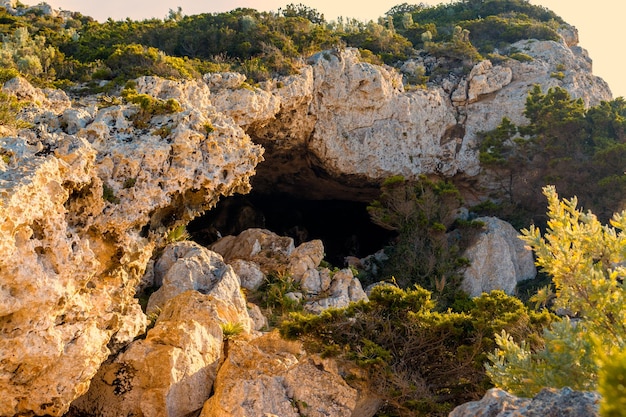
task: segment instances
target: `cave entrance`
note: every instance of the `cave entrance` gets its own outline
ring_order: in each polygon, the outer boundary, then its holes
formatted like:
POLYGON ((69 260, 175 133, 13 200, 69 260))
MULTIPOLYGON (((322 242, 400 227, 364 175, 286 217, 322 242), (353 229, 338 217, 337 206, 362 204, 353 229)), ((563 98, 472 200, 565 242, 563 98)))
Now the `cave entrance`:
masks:
POLYGON ((367 204, 362 202, 339 200, 310 200, 298 198, 287 194, 263 194, 253 192, 244 196, 238 195, 222 199, 215 208, 189 223, 188 231, 194 240, 203 245, 209 245, 222 236, 239 234, 244 230, 255 227, 267 229, 279 235, 292 237, 297 245, 305 241, 321 239, 325 248, 326 260, 335 266, 341 267, 345 265, 345 257, 350 256, 361 258, 374 253, 386 246, 396 234, 371 222, 366 209, 367 204))

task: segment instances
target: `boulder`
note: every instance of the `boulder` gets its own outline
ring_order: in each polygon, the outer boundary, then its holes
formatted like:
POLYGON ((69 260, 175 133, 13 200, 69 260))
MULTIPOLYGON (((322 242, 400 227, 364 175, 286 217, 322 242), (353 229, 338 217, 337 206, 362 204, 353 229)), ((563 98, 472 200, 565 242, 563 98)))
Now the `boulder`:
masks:
POLYGON ((248 302, 247 304, 248 314, 251 320, 252 324, 252 330, 259 331, 268 328, 268 320, 263 314, 259 306, 255 304, 248 302))
POLYGON ((336 373, 336 367, 326 367, 322 360, 305 355, 299 343, 284 341, 274 332, 258 338, 249 343, 236 343, 230 348, 228 357, 219 371, 215 385, 214 394, 205 404, 200 417, 235 417, 277 415, 283 417, 297 417, 304 415, 317 417, 328 416, 351 416, 357 404, 357 391, 347 385, 343 379, 336 373))
POLYGON ((574 391, 569 388, 564 388, 560 390, 545 388, 533 398, 519 398, 500 389, 494 388, 488 391, 480 401, 471 402, 458 406, 450 413, 448 417, 524 417, 547 416, 590 417, 599 416, 599 405, 600 397, 598 393, 574 391))
POLYGON ((468 77, 469 81, 469 85, 467 93, 467 100, 470 102, 476 102, 481 96, 492 93, 501 89, 511 83, 512 79, 512 70, 507 67, 498 66, 494 67, 489 59, 480 62, 474 66, 468 77))
POLYGON ((355 175, 372 180, 380 180, 393 175, 402 175, 408 178, 416 178, 421 174, 438 172, 451 175, 463 168, 468 161, 456 161, 457 136, 447 141, 442 140, 457 124, 454 109, 445 92, 439 88, 423 89, 404 92, 401 75, 394 70, 360 61, 357 49, 349 48, 338 53, 320 52, 309 60, 314 72, 314 92, 310 112, 317 120, 307 148, 332 176, 355 175))
POLYGON ((521 281, 534 278, 536 273, 532 252, 519 237, 519 233, 508 223, 494 217, 484 217, 475 219, 485 224, 485 228, 478 236, 473 244, 465 251, 464 255, 470 262, 470 266, 465 270, 461 287, 471 296, 475 297, 493 290, 502 290, 509 294, 513 294, 517 283, 521 281))
POLYGON ((299 282, 303 280, 308 271, 316 270, 324 258, 325 253, 323 244, 321 240, 313 240, 299 244, 289 256, 289 269, 295 281, 299 282))
POLYGON ((304 310, 317 314, 328 308, 340 308, 347 307, 350 303, 369 299, 362 287, 360 282, 353 274, 351 270, 346 268, 335 272, 330 280, 329 288, 323 290, 328 293, 328 297, 313 297, 305 303, 304 310))
POLYGON ((228 262, 238 259, 255 262, 265 274, 274 272, 280 269, 282 270, 287 263, 288 258, 295 249, 293 239, 289 237, 283 237, 264 229, 252 228, 244 231, 236 236, 227 236, 222 238, 210 246, 210 249, 222 255, 225 261, 228 262))
POLYGON ((241 287, 251 290, 256 290, 265 282, 266 276, 261 270, 258 264, 254 263, 254 262, 241 259, 235 259, 229 262, 231 266, 241 281, 241 287))
POLYGON ((250 319, 247 313, 246 302, 240 290, 240 283, 239 279, 230 266, 224 263, 221 256, 193 242, 180 242, 167 246, 159 259, 155 264, 154 271, 155 285, 161 287, 150 296, 147 307, 147 314, 157 313, 163 308, 167 301, 186 291, 193 290, 204 294, 211 295, 231 306, 237 314, 235 322, 240 323, 245 331, 249 331, 251 324, 250 319))
POLYGON ((197 291, 189 290, 175 296, 167 301, 157 320, 154 328, 149 331, 145 339, 136 341, 109 363, 104 364, 92 382, 89 391, 72 404, 72 411, 77 414, 98 417, 129 415, 138 415, 146 417, 183 417, 201 409, 205 401, 209 398, 222 356, 223 333, 220 324, 236 322, 239 318, 239 313, 233 305, 197 291))

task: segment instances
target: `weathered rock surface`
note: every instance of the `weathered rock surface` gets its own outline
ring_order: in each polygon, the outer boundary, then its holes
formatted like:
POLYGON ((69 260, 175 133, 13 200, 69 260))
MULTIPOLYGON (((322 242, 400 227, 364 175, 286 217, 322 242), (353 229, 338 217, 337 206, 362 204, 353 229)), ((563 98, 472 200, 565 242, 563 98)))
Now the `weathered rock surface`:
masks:
POLYGON ((283 341, 276 333, 270 333, 247 343, 231 343, 228 357, 219 371, 215 385, 215 393, 204 405, 201 417, 236 417, 277 415, 283 417, 298 417, 304 415, 317 417, 328 416, 351 416, 357 404, 358 392, 346 384, 331 365, 329 370, 319 358, 306 356, 299 343, 283 341))
POLYGON ((595 392, 586 392, 574 391, 568 388, 564 388, 560 390, 545 388, 533 398, 519 398, 500 389, 494 388, 489 390, 481 400, 460 405, 450 413, 448 417, 523 417, 546 416, 589 417, 599 416, 599 406, 600 396, 595 392))
POLYGON ((283 273, 299 285, 301 292, 289 294, 296 301, 303 301, 306 310, 317 313, 331 307, 339 308, 348 306, 350 302, 355 302, 368 299, 358 279, 354 277, 351 269, 344 269, 334 272, 320 266, 324 256, 324 246, 320 240, 313 240, 294 247, 293 238, 283 237, 264 229, 249 229, 236 236, 226 236, 211 245, 211 250, 223 255, 226 262, 231 263, 245 275, 252 275, 254 284, 248 284, 247 289, 257 289, 265 278, 265 274, 283 273))
POLYGON ((278 235, 268 230, 252 228, 254 229, 248 229, 236 236, 226 236, 211 245, 210 249, 222 255, 225 261, 229 262, 237 259, 241 260, 252 261, 258 264, 263 272, 266 274, 283 268, 288 258, 295 249, 293 238, 278 235))
POLYGON ((150 296, 146 310, 148 314, 156 313, 162 309, 169 300, 184 292, 191 290, 213 296, 231 306, 237 313, 234 323, 240 323, 244 331, 249 332, 251 325, 250 319, 247 313, 246 302, 240 290, 241 286, 239 279, 230 266, 224 263, 221 256, 193 242, 181 242, 174 244, 168 245, 154 267, 154 285, 160 288, 150 296))
POLYGON ((241 259, 235 259, 229 262, 230 264, 236 274, 240 279, 242 287, 251 290, 256 290, 264 283, 266 276, 261 270, 260 266, 254 262, 241 259))
MULTIPOLYGON (((201 81, 171 81, 146 76, 137 80, 137 91, 160 99, 174 98, 181 104, 182 112, 151 117, 142 125, 136 123, 139 107, 92 96, 73 103, 59 90, 39 90, 20 78, 8 82, 3 90, 29 102, 19 116, 35 126, 0 140, 0 318, 0 414, 62 415, 74 399, 85 393, 101 364, 144 330, 147 321, 133 296, 155 248, 165 245, 169 229, 184 224, 215 204, 221 196, 249 192, 251 177, 262 158, 263 149, 251 141, 249 134, 267 149, 270 163, 260 168, 259 189, 307 194, 311 197, 371 200, 381 180, 398 173, 410 179, 423 174, 459 175, 476 178, 480 171, 477 150, 477 132, 495 128, 504 115, 522 125, 525 97, 534 83, 545 89, 559 85, 589 105, 612 98, 607 84, 591 74, 591 62, 585 51, 577 46, 575 33, 564 33, 565 42, 521 41, 513 46, 535 59, 531 62, 478 63, 466 77, 406 92, 400 75, 394 69, 360 62, 357 50, 326 51, 311 58, 300 74, 269 81, 259 88, 242 86, 243 78, 237 74, 210 75, 201 81)), ((531 275, 510 234, 491 232, 471 255, 476 276, 487 277, 469 288, 473 294, 492 289, 494 271, 509 277, 496 285, 510 292, 512 284, 531 275), (487 267, 487 258, 498 263, 487 267)), ((308 294, 331 295, 327 304, 337 305, 362 296, 357 281, 341 274, 333 276, 319 267, 317 248, 313 245, 292 267, 308 294)), ((257 263, 264 274, 279 264, 288 265, 297 249, 289 238, 269 239, 252 232, 222 253, 228 262, 236 258, 257 263)), ((190 375, 181 373, 163 383, 141 382, 143 414, 162 412, 180 398, 175 386, 190 375)), ((148 339, 123 353, 136 352, 135 366, 150 371, 137 357, 151 354, 148 339)), ((177 357, 179 347, 165 344, 163 358, 177 357)), ((190 401, 194 410, 204 393, 190 401)), ((175 288, 188 288, 181 281, 175 288)))
POLYGON ((350 303, 369 299, 363 289, 359 280, 355 277, 350 269, 343 269, 336 272, 330 278, 330 271, 326 269, 319 272, 321 278, 319 286, 312 288, 311 292, 314 296, 307 301, 304 306, 307 311, 314 313, 319 313, 328 308, 340 308, 347 307, 350 303), (324 293, 328 293, 324 298, 320 295, 324 293))
POLYGON ((30 414, 60 415, 67 411, 70 402, 85 392, 101 364, 112 352, 129 342, 145 328, 146 319, 133 296, 157 241, 164 241, 166 229, 187 221, 216 202, 221 196, 250 190, 249 180, 263 152, 230 118, 218 114, 210 105, 208 86, 201 83, 167 81, 149 77, 137 81, 138 89, 143 93, 176 97, 182 105, 182 112, 150 118, 147 129, 134 128, 131 118, 138 110, 133 104, 99 108, 93 101, 73 113, 64 93, 40 91, 20 79, 10 82, 6 91, 34 102, 26 108, 24 117, 36 125, 33 130, 21 130, 17 136, 0 139, 0 147, 9 160, 0 166, 0 380, 0 415, 30 414), (171 128, 166 139, 153 133, 161 127, 171 128), (209 136, 203 126, 210 121, 215 130, 209 136), (77 134, 70 136, 64 130, 65 126, 77 134))
POLYGON ((519 233, 509 223, 493 217, 483 217, 475 220, 485 222, 485 228, 476 239, 475 243, 465 251, 464 256, 469 259, 470 265, 464 272, 462 287, 469 295, 474 297, 479 296, 483 293, 498 289, 502 290, 509 294, 513 294, 516 286, 519 281, 535 278, 536 272, 532 252, 519 237, 519 233))
MULTIPOLYGON (((530 63, 510 59, 496 65, 489 61, 478 62, 466 76, 445 80, 440 85, 430 85, 427 89, 405 90, 399 73, 392 69, 361 62, 357 50, 325 51, 311 57, 300 75, 281 78, 280 82, 269 82, 256 92, 257 97, 249 110, 249 114, 262 114, 255 122, 247 120, 241 122, 252 136, 268 150, 268 167, 260 167, 260 178, 254 179, 259 188, 284 190, 297 194, 306 189, 308 196, 339 197, 349 191, 354 198, 366 198, 368 185, 375 184, 392 175, 402 175, 412 180, 422 174, 477 176, 480 171, 477 148, 477 133, 495 128, 505 116, 521 126, 528 123, 523 114, 526 96, 533 85, 538 84, 545 90, 557 86, 565 88, 575 98, 581 97, 587 105, 594 105, 612 98, 607 83, 591 74, 591 62, 585 50, 577 46, 574 28, 567 38, 570 43, 549 41, 520 41, 513 46, 534 59, 530 63), (272 120, 267 110, 277 108, 267 97, 268 91, 278 99, 278 111, 272 120), (267 103, 262 111, 257 108, 259 102, 267 103), (318 170, 323 172, 329 177, 317 175, 318 170)), ((424 66, 418 62, 413 62, 414 66, 424 66)), ((219 82, 214 88, 219 91, 219 82)))
POLYGON ((72 404, 72 411, 96 417, 131 415, 150 417, 182 417, 200 409, 210 394, 222 356, 223 333, 220 324, 236 322, 241 314, 236 307, 213 296, 190 290, 181 293, 168 300, 158 318, 154 328, 149 331, 145 339, 134 342, 111 362, 103 365, 94 379, 88 392, 72 404))

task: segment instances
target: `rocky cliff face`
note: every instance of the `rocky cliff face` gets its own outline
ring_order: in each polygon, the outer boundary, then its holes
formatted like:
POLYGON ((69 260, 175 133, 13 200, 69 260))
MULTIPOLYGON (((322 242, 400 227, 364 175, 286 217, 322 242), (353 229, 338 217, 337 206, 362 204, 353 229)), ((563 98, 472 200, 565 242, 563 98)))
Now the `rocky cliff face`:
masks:
POLYGON ((39 91, 20 79, 9 82, 4 90, 32 103, 23 116, 34 124, 34 128, 0 139, 0 147, 6 156, 0 163, 0 335, 0 415, 28 414, 59 415, 66 411, 71 401, 87 390, 91 379, 106 358, 145 330, 146 319, 133 295, 157 243, 166 241, 168 230, 212 206, 221 196, 249 190, 249 180, 263 152, 230 118, 220 114, 210 105, 208 87, 197 83, 182 83, 146 78, 138 81, 138 91, 177 98, 183 110, 178 113, 154 117, 141 129, 133 125, 133 117, 139 110, 133 105, 114 105, 103 109, 92 98, 71 107, 66 95, 58 91, 39 91), (210 122, 213 132, 203 128, 210 122), (155 132, 167 132, 164 138, 155 132))
MULTIPOLYGON (((477 145, 477 133, 495 128, 505 116, 518 125, 526 124, 523 114, 527 93, 537 83, 544 90, 557 86, 565 88, 575 98, 581 97, 588 106, 613 98, 605 81, 591 74, 591 62, 585 50, 575 45, 576 39, 572 34, 568 38, 573 45, 551 41, 521 41, 513 46, 534 59, 530 63, 510 59, 496 65, 489 61, 480 62, 463 78, 450 74, 440 85, 408 90, 404 88, 400 74, 395 70, 361 62, 357 50, 327 51, 313 56, 299 75, 272 81, 255 90, 255 100, 250 100, 250 92, 229 95, 230 99, 242 97, 255 105, 247 114, 263 115, 254 121, 240 119, 242 124, 255 141, 266 148, 267 165, 261 165, 253 184, 260 189, 277 189, 297 194, 306 189, 307 195, 327 198, 368 196, 366 186, 378 184, 387 177, 400 174, 411 180, 423 174, 464 177, 476 179, 480 172, 477 145)), ((242 112, 239 106, 228 100, 219 108, 236 119, 242 112)), ((424 60, 405 63, 405 68, 429 64, 424 60)))
MULTIPOLYGON (((246 319, 241 303, 210 313, 196 311, 206 300, 208 288, 191 285, 192 296, 171 295, 178 303, 163 305, 164 316, 145 340, 101 365, 146 329, 146 318, 134 296, 155 249, 163 247, 171 230, 213 206, 221 196, 250 191, 250 178, 259 170, 254 184, 261 190, 285 191, 314 198, 370 199, 382 179, 399 173, 410 179, 425 173, 479 178, 476 132, 494 128, 504 116, 523 123, 522 111, 527 91, 537 82, 544 88, 560 85, 590 105, 612 97, 605 83, 590 74, 590 62, 583 49, 563 43, 527 41, 516 46, 535 59, 531 62, 480 62, 463 78, 448 77, 442 85, 406 91, 396 70, 361 62, 355 50, 328 51, 313 56, 299 74, 249 87, 238 74, 211 74, 202 81, 178 82, 147 77, 137 80, 137 90, 156 99, 177 99, 181 112, 147 116, 135 105, 122 103, 115 98, 90 96, 72 101, 59 90, 38 90, 19 78, 6 83, 4 90, 31 104, 20 115, 34 126, 0 138, 0 399, 0 415, 62 415, 76 398, 86 393, 96 373, 109 389, 129 367, 146 370, 145 357, 169 358, 173 376, 163 383, 139 378, 141 404, 121 398, 125 410, 151 415, 182 415, 190 411, 173 406, 186 397, 177 391, 195 375, 178 367, 174 359, 184 355, 197 365, 197 371, 217 380, 216 392, 224 394, 210 401, 225 412, 207 410, 204 415, 225 415, 233 410, 247 410, 245 404, 226 403, 228 393, 245 392, 248 382, 228 383, 224 376, 241 366, 232 362, 219 374, 216 363, 223 340, 214 322, 246 319), (181 340, 172 340, 166 330, 176 312, 193 318, 187 325, 212 347, 208 353, 178 332, 181 340), (561 67, 564 77, 550 76, 561 67), (197 330, 210 321, 207 331, 197 330), (267 161, 261 164, 264 147, 267 161)), ((291 392, 291 399, 323 398, 322 392, 302 390, 297 381, 309 373, 332 384, 339 376, 321 371, 304 360, 298 368, 273 369, 270 380, 291 392)), ((346 416, 357 406, 355 393, 342 385, 347 394, 328 403, 346 416)), ((315 282, 315 289, 333 291, 316 266, 304 268, 302 282, 315 282)), ((193 405, 197 408, 211 391, 194 394, 193 405)), ((350 293, 353 280, 347 273, 340 286, 350 293)), ((298 408, 285 403, 295 416, 298 408)), ((244 356, 247 348, 233 350, 244 356)))

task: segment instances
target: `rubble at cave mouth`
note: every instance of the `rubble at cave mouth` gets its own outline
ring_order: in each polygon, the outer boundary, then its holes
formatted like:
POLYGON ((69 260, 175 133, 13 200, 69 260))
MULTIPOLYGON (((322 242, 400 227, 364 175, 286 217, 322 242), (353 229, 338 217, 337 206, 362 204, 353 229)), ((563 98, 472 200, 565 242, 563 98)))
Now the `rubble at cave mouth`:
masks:
POLYGON ((223 199, 215 208, 189 223, 188 231, 195 241, 204 245, 208 245, 216 241, 221 236, 236 235, 249 228, 265 228, 279 235, 292 237, 296 245, 315 239, 322 240, 326 254, 325 259, 334 266, 345 267, 345 257, 350 256, 361 258, 379 251, 393 240, 395 233, 373 224, 367 212, 367 203, 341 200, 309 200, 298 198, 285 194, 262 194, 254 192, 245 196, 238 195, 223 199))

